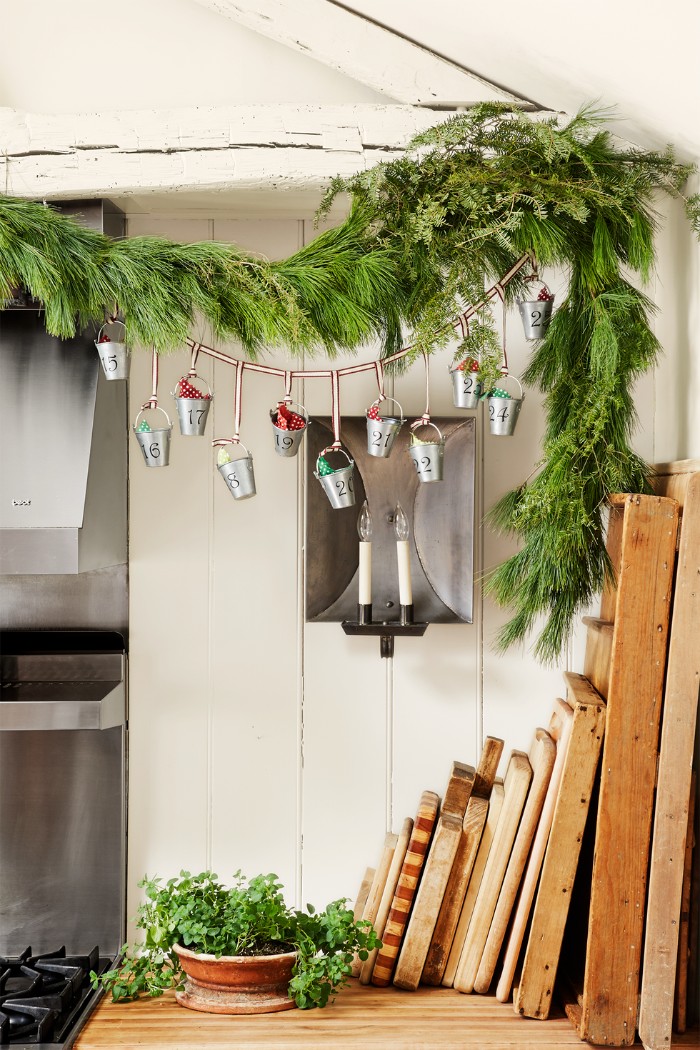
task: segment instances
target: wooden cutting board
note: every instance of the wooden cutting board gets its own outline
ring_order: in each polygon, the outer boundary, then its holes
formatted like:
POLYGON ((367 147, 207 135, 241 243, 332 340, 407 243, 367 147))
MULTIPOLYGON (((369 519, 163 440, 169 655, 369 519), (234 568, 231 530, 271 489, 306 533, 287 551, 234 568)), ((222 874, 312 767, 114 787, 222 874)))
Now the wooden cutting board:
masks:
POLYGON ((436 792, 426 791, 421 796, 411 836, 385 927, 382 948, 377 956, 371 981, 376 987, 390 985, 410 912, 437 817, 440 800, 436 792))
POLYGON ((605 718, 605 703, 586 678, 579 674, 566 673, 568 703, 573 711, 569 742, 562 771, 550 833, 532 918, 520 980, 514 1003, 516 1011, 524 1016, 544 1020, 549 1016, 562 943, 589 805, 602 744, 605 718))
POLYGON ((476 857, 455 932, 442 981, 443 986, 452 987, 463 948, 474 907, 503 806, 504 796, 504 786, 502 778, 496 778, 488 803, 488 812, 481 836, 476 857))
POLYGON ((700 615, 700 460, 659 466, 653 482, 655 492, 678 500, 682 509, 675 587, 673 600, 658 770, 646 920, 638 1028, 641 1041, 648 1050, 659 1050, 671 1043, 674 988, 683 878, 682 845, 684 841, 697 713, 698 686, 700 679, 700 647, 697 634, 700 615))
POLYGON ((353 915, 355 921, 361 919, 363 910, 366 903, 375 873, 375 869, 371 867, 367 867, 362 880, 355 903, 353 915))
POLYGON ((431 940, 420 983, 436 986, 442 983, 451 949, 488 813, 488 803, 504 744, 503 740, 487 736, 475 775, 472 790, 464 816, 462 832, 431 940))
POLYGON ((474 982, 474 990, 480 994, 487 994, 494 976, 498 959, 528 857, 540 819, 556 757, 556 743, 545 729, 537 728, 529 756, 532 771, 532 780, 507 867, 474 982))
MULTIPOLYGON (((368 895, 362 914, 362 919, 369 922, 374 926, 381 899, 398 840, 398 835, 389 833, 385 837, 383 849, 368 895)), ((358 977, 362 966, 362 961, 357 953, 353 959, 351 976, 358 977)))
POLYGON ((556 756, 540 817, 530 851, 524 876, 521 883, 516 906, 507 940, 502 967, 495 994, 499 1001, 506 1002, 509 998, 518 961, 547 846, 567 752, 573 720, 573 709, 564 701, 559 699, 555 701, 548 729, 549 734, 556 745, 556 756))
POLYGON ((463 818, 468 801, 471 795, 475 776, 474 767, 455 761, 452 766, 446 790, 443 796, 440 813, 454 813, 463 818))
MULTIPOLYGON (((380 939, 383 937, 387 920, 409 843, 413 827, 413 818, 406 818, 399 834, 374 925, 375 930, 380 939)), ((377 957, 380 949, 375 947, 362 964, 359 977, 361 984, 369 984, 377 957)))
POLYGON ((394 985, 414 991, 418 986, 440 907, 462 831, 463 817, 452 813, 443 813, 439 818, 424 869, 394 975, 394 985))
POLYGON ((532 777, 532 769, 527 755, 519 751, 512 751, 507 770, 504 785, 504 800, 499 821, 483 875, 458 966, 455 974, 454 987, 463 992, 469 993, 473 991, 481 958, 498 900, 499 895, 532 777))

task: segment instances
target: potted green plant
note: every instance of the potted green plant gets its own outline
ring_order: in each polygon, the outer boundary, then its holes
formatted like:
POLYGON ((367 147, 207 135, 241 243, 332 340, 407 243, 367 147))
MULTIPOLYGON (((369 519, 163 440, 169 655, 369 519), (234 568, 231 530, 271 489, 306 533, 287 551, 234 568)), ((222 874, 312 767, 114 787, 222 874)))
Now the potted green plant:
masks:
POLYGON ((285 902, 281 884, 275 874, 259 875, 248 880, 238 871, 231 886, 224 886, 215 874, 207 871, 195 876, 183 870, 176 879, 145 878, 139 885, 145 889, 145 899, 138 909, 137 927, 145 931, 144 943, 131 948, 126 945, 120 966, 99 976, 91 974, 94 988, 101 985, 111 992, 113 1001, 135 999, 143 995, 156 996, 173 987, 181 1005, 206 1012, 231 1013, 254 1013, 299 1008, 323 1007, 346 982, 356 952, 362 960, 380 943, 370 923, 355 920, 344 899, 333 901, 321 912, 308 905, 306 912, 289 908, 285 902))

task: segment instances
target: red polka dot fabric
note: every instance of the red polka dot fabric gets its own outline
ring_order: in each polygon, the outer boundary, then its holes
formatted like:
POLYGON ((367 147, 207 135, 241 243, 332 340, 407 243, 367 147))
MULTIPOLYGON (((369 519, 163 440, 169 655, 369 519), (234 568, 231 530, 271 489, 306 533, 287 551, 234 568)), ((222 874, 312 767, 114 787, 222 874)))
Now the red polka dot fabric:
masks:
POLYGON ((189 381, 188 377, 182 377, 179 381, 176 390, 176 397, 180 398, 209 400, 211 396, 209 393, 204 393, 199 390, 189 381))

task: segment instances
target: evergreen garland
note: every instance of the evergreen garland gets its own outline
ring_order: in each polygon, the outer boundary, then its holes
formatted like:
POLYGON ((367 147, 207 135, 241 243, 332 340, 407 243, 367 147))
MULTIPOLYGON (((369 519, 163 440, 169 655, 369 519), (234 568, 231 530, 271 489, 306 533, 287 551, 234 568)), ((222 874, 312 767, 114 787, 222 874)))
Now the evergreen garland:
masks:
MULTIPOLYGON (((182 345, 199 319, 207 320, 217 338, 236 337, 251 358, 268 345, 284 344, 292 354, 321 349, 328 355, 380 337, 387 355, 402 346, 402 325, 413 328, 413 356, 446 345, 456 317, 527 252, 543 266, 565 267, 570 275, 569 291, 523 377, 546 393, 547 424, 542 458, 534 477, 504 498, 490 514, 495 527, 517 534, 522 549, 493 572, 487 586, 496 599, 515 611, 498 638, 502 647, 523 640, 543 613, 547 621, 534 649, 539 658, 551 662, 561 654, 577 612, 599 591, 610 569, 605 551, 602 516, 609 493, 646 490, 649 470, 629 446, 634 417, 632 384, 653 362, 659 346, 647 323, 651 304, 622 274, 648 279, 654 265, 655 191, 679 196, 691 168, 677 163, 673 154, 617 148, 604 125, 605 115, 588 109, 561 127, 556 118, 535 121, 500 104, 484 104, 416 137, 407 155, 349 179, 335 178, 322 205, 322 215, 340 192, 352 195, 349 219, 282 262, 271 263, 221 243, 177 244, 150 236, 113 241, 39 204, 0 197, 0 298, 19 285, 45 304, 47 330, 63 338, 119 309, 127 321, 130 339, 165 351, 182 345)), ((456 356, 482 356, 482 377, 488 388, 498 370, 498 339, 488 307, 473 320, 456 356)), ((509 304, 526 291, 522 272, 504 290, 509 304)), ((685 201, 691 225, 700 234, 700 198, 685 201)))
MULTIPOLYGON (((532 120, 499 104, 485 104, 417 136, 411 154, 349 179, 335 179, 323 204, 325 211, 339 192, 349 192, 367 215, 378 247, 392 250, 400 261, 405 299, 415 331, 415 352, 428 351, 446 341, 445 324, 511 266, 524 252, 532 252, 541 265, 565 267, 570 275, 569 290, 523 378, 546 393, 547 425, 542 458, 530 480, 500 501, 489 516, 493 525, 520 538, 520 551, 489 574, 487 590, 515 612, 498 637, 501 649, 524 640, 542 615, 546 622, 534 648, 539 659, 550 663, 560 658, 578 611, 600 590, 610 570, 604 542, 603 514, 609 493, 648 490, 649 469, 629 447, 635 417, 632 384, 653 363, 659 347, 647 320, 652 304, 622 276, 629 272, 646 281, 654 267, 655 191, 678 196, 692 168, 678 164, 670 148, 662 153, 617 148, 605 126, 605 114, 585 109, 562 127, 556 119, 532 120)), ((487 390, 493 382, 495 333, 486 310, 461 345, 458 356, 485 354, 482 376, 487 390)), ((700 198, 686 200, 689 221, 700 234, 700 198)), ((524 293, 523 280, 516 278, 504 292, 509 303, 524 293)))

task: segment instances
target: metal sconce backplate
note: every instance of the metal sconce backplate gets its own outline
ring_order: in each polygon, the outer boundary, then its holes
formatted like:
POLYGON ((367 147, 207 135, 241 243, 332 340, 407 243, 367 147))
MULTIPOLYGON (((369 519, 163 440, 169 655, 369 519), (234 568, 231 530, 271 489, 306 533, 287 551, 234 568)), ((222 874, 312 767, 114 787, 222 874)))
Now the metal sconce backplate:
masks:
POLYGON ((314 418, 307 434, 306 501, 306 620, 320 622, 352 621, 357 617, 359 542, 356 525, 362 504, 366 497, 372 516, 373 620, 391 622, 399 617, 398 575, 393 515, 397 502, 402 506, 410 523, 412 579, 415 619, 435 623, 473 622, 473 577, 475 418, 432 417, 445 438, 444 481, 420 483, 408 451, 410 429, 404 424, 387 459, 368 456, 366 417, 342 417, 342 442, 355 463, 354 484, 357 505, 347 509, 334 510, 314 474, 318 454, 333 441, 330 418, 314 418))

